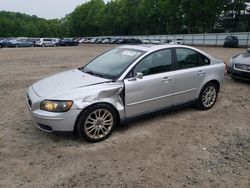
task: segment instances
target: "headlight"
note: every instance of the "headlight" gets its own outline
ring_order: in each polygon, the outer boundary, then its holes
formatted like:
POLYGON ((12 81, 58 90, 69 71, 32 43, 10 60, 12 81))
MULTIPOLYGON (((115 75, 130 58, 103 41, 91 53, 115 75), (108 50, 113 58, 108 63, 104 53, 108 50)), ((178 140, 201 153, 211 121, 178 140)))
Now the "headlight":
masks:
POLYGON ((42 101, 40 105, 40 109, 47 111, 54 112, 65 112, 69 110, 73 104, 73 101, 55 101, 45 100, 43 101, 42 101))
POLYGON ((228 66, 232 68, 233 66, 234 61, 232 57, 229 62, 228 66))

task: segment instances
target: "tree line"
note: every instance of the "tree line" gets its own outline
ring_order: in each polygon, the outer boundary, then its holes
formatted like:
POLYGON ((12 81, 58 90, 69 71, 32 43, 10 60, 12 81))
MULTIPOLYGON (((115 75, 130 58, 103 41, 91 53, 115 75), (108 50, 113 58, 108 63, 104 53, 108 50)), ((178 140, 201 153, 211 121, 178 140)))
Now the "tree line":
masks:
POLYGON ((91 0, 79 6, 71 13, 60 19, 56 19, 48 20, 24 14, 4 11, 0 11, 0 37, 15 37, 19 36, 36 37, 64 37, 68 36, 75 37, 91 36, 114 35, 144 35, 165 34, 188 33, 223 32, 236 32, 250 31, 250 8, 249 0, 161 0, 111 0, 105 4, 102 0, 91 0))

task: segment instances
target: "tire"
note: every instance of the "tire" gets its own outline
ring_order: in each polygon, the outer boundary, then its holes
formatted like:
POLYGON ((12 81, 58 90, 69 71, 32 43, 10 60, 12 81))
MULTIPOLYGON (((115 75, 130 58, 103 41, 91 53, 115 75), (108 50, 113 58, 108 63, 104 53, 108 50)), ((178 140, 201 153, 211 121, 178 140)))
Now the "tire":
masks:
POLYGON ((79 135, 89 142, 99 142, 104 140, 108 138, 112 133, 117 124, 117 115, 115 111, 111 106, 104 104, 98 104, 88 108, 81 113, 79 117, 76 125, 76 129, 79 135), (105 126, 104 121, 106 121, 106 125, 105 126))
POLYGON ((19 48, 19 44, 18 46, 16 43, 15 48, 19 48))
POLYGON ((198 99, 197 104, 198 109, 203 110, 208 110, 213 107, 216 102, 218 94, 218 89, 217 85, 211 82, 209 82, 203 87, 201 91, 198 99))
POLYGON ((45 47, 45 44, 42 44, 42 47, 45 47))

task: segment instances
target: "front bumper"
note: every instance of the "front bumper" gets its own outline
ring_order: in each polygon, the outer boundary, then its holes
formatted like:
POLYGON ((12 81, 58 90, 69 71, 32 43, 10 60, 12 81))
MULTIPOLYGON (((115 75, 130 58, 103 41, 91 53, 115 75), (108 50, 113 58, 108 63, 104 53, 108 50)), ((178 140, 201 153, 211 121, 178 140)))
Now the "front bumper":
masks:
POLYGON ((46 132, 70 132, 74 131, 74 127, 78 116, 81 112, 80 110, 70 110, 66 112, 60 113, 48 112, 40 109, 40 103, 43 99, 38 96, 34 91, 32 88, 29 88, 26 99, 27 106, 31 115, 32 118, 36 126, 37 127, 42 130, 46 132))
POLYGON ((239 79, 246 80, 250 81, 250 72, 238 70, 237 68, 237 70, 231 67, 229 67, 227 72, 228 76, 229 76, 233 78, 239 79))

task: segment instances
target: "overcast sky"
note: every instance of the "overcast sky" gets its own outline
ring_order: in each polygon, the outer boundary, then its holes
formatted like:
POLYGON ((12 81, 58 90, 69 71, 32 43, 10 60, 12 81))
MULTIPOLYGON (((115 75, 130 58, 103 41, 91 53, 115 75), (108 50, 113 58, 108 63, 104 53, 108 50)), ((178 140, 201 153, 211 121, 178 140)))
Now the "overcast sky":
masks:
POLYGON ((77 7, 75 6, 77 6, 89 0, 0 0, 0 10, 11 11, 25 13, 31 15, 36 15, 39 17, 49 19, 57 18, 61 18, 70 13, 77 7))

